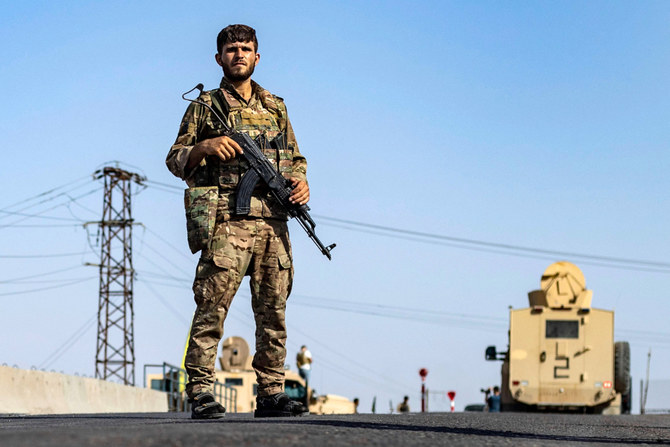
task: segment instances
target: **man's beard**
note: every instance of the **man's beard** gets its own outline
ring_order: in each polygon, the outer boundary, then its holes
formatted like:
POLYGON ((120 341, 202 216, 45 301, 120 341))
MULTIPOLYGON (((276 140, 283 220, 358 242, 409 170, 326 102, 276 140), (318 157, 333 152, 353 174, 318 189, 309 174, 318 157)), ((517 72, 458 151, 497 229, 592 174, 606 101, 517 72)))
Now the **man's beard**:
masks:
POLYGON ((245 81, 250 78, 253 73, 256 67, 252 64, 244 70, 236 73, 231 73, 228 67, 223 67, 224 76, 229 80, 235 82, 245 81))

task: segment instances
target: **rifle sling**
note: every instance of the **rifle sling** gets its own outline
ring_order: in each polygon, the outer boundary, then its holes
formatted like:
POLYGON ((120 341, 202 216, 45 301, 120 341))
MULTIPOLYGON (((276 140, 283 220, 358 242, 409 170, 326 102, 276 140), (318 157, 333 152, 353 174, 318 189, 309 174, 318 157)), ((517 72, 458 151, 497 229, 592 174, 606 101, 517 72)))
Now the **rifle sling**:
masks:
POLYGON ((212 101, 212 107, 223 119, 227 119, 230 109, 229 105, 220 89, 216 89, 210 93, 210 97, 212 101))
MULTIPOLYGON (((242 177, 236 189, 235 214, 240 215, 248 215, 250 211, 251 196, 259 179, 258 174, 250 168, 242 177)), ((210 95, 213 109, 224 119, 228 118, 230 107, 223 94, 221 89, 213 90, 210 95)))

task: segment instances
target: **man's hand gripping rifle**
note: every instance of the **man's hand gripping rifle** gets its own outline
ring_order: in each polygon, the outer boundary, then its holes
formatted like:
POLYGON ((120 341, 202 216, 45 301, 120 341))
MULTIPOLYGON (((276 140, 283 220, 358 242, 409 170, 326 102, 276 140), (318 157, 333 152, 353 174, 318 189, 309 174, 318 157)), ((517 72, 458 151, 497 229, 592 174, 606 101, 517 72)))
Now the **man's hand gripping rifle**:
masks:
POLYGON ((197 89, 202 93, 204 85, 199 83, 196 87, 182 95, 182 99, 204 106, 219 120, 223 127, 225 136, 229 137, 239 144, 243 151, 242 155, 248 162, 250 169, 242 178, 237 189, 236 204, 236 214, 241 215, 248 214, 251 195, 258 181, 262 180, 269 188, 273 196, 292 218, 296 219, 311 239, 319 248, 324 255, 330 260, 331 256, 330 252, 337 244, 325 246, 315 234, 315 224, 308 212, 310 208, 306 205, 292 204, 289 199, 293 188, 292 183, 281 175, 277 171, 251 137, 243 132, 239 132, 229 127, 224 119, 209 105, 201 101, 186 98, 186 95, 197 89))

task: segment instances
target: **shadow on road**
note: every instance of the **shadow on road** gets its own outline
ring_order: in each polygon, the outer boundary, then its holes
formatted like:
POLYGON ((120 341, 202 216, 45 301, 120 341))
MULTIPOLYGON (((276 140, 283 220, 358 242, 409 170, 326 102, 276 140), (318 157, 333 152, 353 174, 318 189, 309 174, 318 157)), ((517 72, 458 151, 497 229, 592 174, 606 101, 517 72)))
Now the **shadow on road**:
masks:
MULTIPOLYGON (((241 433, 260 432, 264 424, 269 431, 280 432, 289 426, 298 427, 333 428, 359 435, 364 432, 373 437, 395 431, 401 439, 401 433, 430 433, 471 437, 473 445, 485 442, 485 438, 503 439, 523 441, 535 441, 539 444, 552 442, 564 442, 570 445, 599 443, 617 445, 670 445, 668 437, 668 426, 652 427, 630 421, 620 425, 613 421, 603 424, 592 425, 583 422, 571 421, 572 426, 580 425, 583 431, 594 433, 594 437, 575 434, 559 434, 537 433, 500 429, 450 426, 445 424, 445 420, 433 419, 428 423, 410 418, 391 423, 382 421, 333 419, 326 416, 309 416, 302 418, 254 419, 252 415, 232 415, 221 420, 191 420, 189 414, 171 414, 60 415, 25 416, 17 415, 0 415, 0 432, 14 430, 16 435, 27 432, 58 430, 64 429, 82 433, 93 431, 132 433, 139 430, 170 426, 189 433, 188 425, 199 431, 198 425, 210 425, 205 433, 218 435, 217 426, 221 428, 226 427, 226 433, 241 433), (654 436, 653 429, 659 430, 664 437, 654 436), (241 430, 228 430, 237 425, 241 430)), ((535 424, 535 430, 543 431, 542 427, 556 427, 555 425, 535 424)), ((532 426, 526 429, 533 430, 532 426)), ((505 423, 502 427, 510 425, 505 423)))
MULTIPOLYGON (((387 431, 391 430, 404 431, 427 432, 488 437, 535 440, 542 441, 560 441, 572 443, 597 443, 622 444, 633 444, 670 445, 670 440, 664 439, 637 438, 633 439, 560 435, 538 434, 509 431, 501 431, 484 429, 455 427, 381 423, 356 421, 322 420, 311 420, 291 419, 289 424, 294 425, 327 426, 341 428, 361 429, 387 431)), ((262 421, 257 420, 232 420, 228 423, 258 423, 262 421)), ((286 424, 287 420, 263 420, 262 423, 281 423, 286 424)))

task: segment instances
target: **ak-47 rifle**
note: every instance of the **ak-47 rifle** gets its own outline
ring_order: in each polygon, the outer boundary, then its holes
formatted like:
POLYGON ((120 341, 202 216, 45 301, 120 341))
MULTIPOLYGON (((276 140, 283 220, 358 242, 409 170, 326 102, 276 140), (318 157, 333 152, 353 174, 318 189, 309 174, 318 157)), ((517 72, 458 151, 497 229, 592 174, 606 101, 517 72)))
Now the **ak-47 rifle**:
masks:
POLYGON ((277 171, 251 137, 245 133, 237 131, 229 127, 225 120, 209 105, 201 101, 185 98, 188 94, 197 89, 202 93, 204 85, 200 83, 195 87, 182 95, 183 99, 206 107, 219 121, 222 125, 224 130, 223 134, 238 143, 243 151, 242 155, 248 162, 250 169, 242 178, 237 189, 236 204, 236 214, 241 215, 248 214, 251 194, 259 180, 263 181, 268 187, 272 195, 286 211, 290 217, 295 218, 310 238, 327 258, 331 259, 331 251, 337 244, 325 246, 315 234, 315 224, 308 212, 310 208, 306 205, 292 204, 289 199, 294 188, 291 182, 280 174, 277 171))

